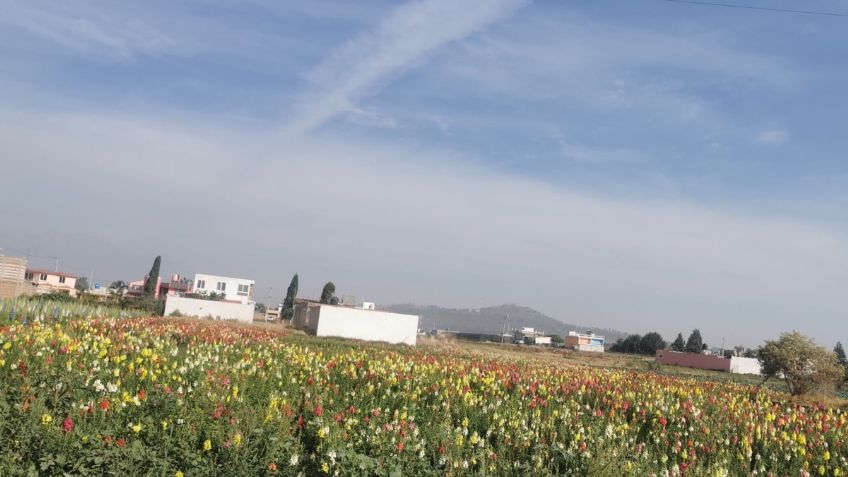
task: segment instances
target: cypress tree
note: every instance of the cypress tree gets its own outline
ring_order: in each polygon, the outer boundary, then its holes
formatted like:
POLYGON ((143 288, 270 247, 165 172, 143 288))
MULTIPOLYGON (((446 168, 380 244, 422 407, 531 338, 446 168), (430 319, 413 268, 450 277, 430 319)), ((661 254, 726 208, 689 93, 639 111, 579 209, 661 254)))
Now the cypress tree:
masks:
POLYGON ((682 333, 678 333, 677 337, 673 343, 672 342, 671 348, 672 350, 682 352, 686 350, 686 344, 682 335, 682 333))
POLYGON ((281 315, 281 319, 285 319, 289 320, 293 318, 294 312, 294 301, 297 295, 298 289, 298 274, 295 273, 287 290, 287 293, 284 301, 281 315))
POLYGON ((692 353, 701 353, 703 350, 703 343, 701 335, 699 329, 694 329, 690 335, 686 343, 686 351, 692 353))
POLYGON ((161 260, 161 256, 156 256, 145 283, 143 291, 143 297, 147 298, 155 296, 156 288, 159 276, 160 270, 161 260))

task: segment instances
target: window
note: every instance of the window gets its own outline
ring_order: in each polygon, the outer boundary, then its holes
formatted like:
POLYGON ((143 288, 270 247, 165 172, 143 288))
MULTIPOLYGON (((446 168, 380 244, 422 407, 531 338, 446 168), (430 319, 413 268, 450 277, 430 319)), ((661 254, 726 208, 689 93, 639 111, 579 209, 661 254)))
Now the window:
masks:
POLYGON ((223 292, 226 290, 226 283, 224 282, 218 282, 217 285, 217 290, 223 292))
POLYGON ((40 276, 40 280, 45 281, 47 280, 47 274, 45 273, 41 273, 40 276))
POLYGON ((25 275, 25 279, 28 280, 32 280, 33 278, 33 273, 31 272, 26 272, 25 275))
POLYGON ((247 296, 249 292, 249 285, 243 285, 239 284, 238 286, 238 290, 237 294, 241 296, 247 296))
POLYGON ((59 283, 65 283, 66 277, 62 276, 60 276, 59 279, 59 283))
POLYGON ((205 280, 198 280, 197 283, 197 288, 200 289, 204 289, 205 287, 205 280))

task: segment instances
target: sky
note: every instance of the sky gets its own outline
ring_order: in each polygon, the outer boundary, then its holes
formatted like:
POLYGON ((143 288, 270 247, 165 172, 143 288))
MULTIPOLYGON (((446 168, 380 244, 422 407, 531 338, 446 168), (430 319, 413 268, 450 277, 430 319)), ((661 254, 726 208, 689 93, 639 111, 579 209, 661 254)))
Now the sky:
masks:
MULTIPOLYGON (((848 338, 848 165, 848 93, 848 17, 729 8, 661 0, 575 0, 567 2, 517 0, 305 2, 258 0, 152 0, 148 2, 0 0, 0 247, 5 255, 30 255, 32 266, 60 268, 104 283, 141 278, 160 254, 164 273, 207 273, 256 279, 258 301, 279 302, 294 272, 300 273, 300 295, 317 297, 325 281, 333 280, 338 293, 384 304, 412 303, 471 308, 507 303, 525 304, 564 321, 636 332, 659 331, 669 340, 699 327, 707 343, 754 346, 795 329, 828 346, 848 338)), ((808 0, 804 9, 848 15, 848 4, 840 0, 808 0)), ((737 5, 796 9, 794 0, 738 0, 737 5)))

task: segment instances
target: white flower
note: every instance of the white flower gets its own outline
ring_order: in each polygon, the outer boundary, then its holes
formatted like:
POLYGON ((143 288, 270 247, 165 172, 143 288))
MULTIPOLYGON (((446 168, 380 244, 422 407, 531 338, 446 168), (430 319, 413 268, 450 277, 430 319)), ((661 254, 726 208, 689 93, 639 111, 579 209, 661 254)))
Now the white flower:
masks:
POLYGON ((293 454, 290 459, 289 462, 290 466, 295 466, 298 464, 299 460, 299 459, 298 455, 294 454, 293 454))

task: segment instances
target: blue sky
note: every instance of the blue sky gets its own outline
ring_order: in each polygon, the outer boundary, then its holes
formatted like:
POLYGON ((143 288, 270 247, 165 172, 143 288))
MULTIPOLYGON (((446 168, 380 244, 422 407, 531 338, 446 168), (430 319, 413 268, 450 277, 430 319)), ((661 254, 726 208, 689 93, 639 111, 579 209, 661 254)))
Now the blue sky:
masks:
MULTIPOLYGON (((78 274, 93 269, 103 281, 144 274, 153 255, 162 254, 167 272, 217 273, 257 278, 261 299, 267 286, 281 294, 293 272, 300 272, 305 294, 316 294, 326 279, 359 299, 472 307, 508 302, 527 304, 566 321, 644 332, 655 328, 667 336, 699 326, 708 341, 752 344, 794 328, 827 343, 848 338, 845 316, 847 168, 846 17, 787 14, 683 4, 661 0, 542 2, 518 1, 323 2, 217 1, 151 2, 4 2, 0 23, 0 158, 12 185, 0 189, 0 245, 10 254, 30 248, 37 255, 58 255, 78 274)), ((848 13, 843 1, 810 0, 806 9, 848 13)), ((778 8, 797 7, 797 1, 740 0, 739 4, 778 8)))

